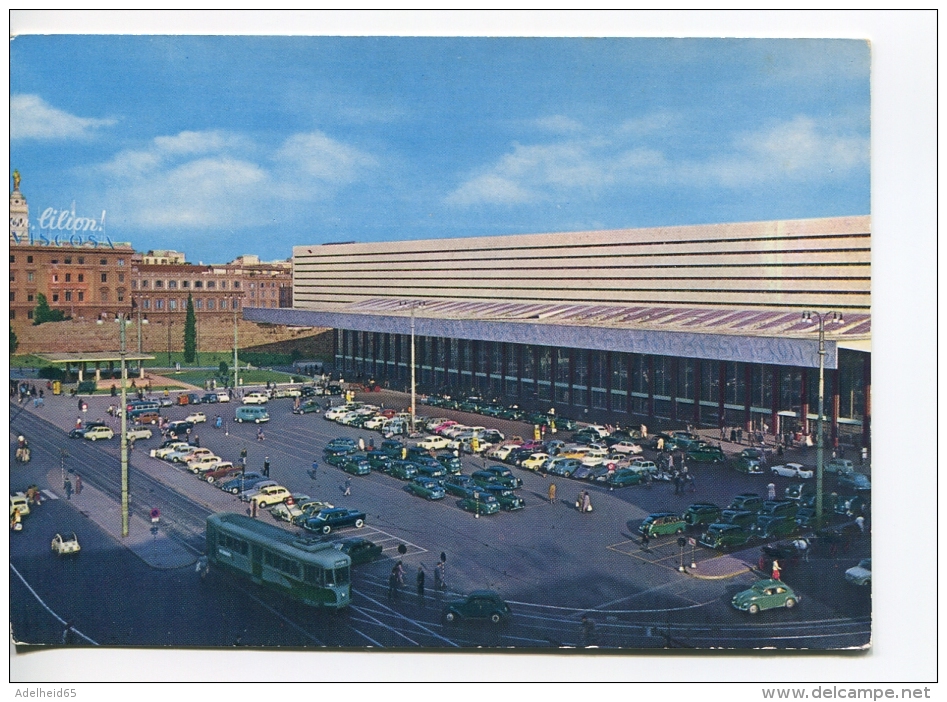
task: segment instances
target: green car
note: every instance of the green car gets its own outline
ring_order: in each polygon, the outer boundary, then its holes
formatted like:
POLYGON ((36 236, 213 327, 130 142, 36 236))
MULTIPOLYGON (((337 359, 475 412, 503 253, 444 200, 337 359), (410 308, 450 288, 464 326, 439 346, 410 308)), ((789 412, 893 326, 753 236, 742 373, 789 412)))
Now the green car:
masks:
POLYGON ((464 600, 451 601, 445 608, 443 618, 448 623, 470 620, 490 621, 494 624, 500 624, 509 620, 511 613, 511 609, 495 591, 474 591, 464 600))
POLYGON ((500 503, 493 495, 484 490, 479 490, 473 492, 465 497, 459 502, 459 506, 466 511, 472 512, 476 514, 494 514, 500 512, 500 503))
POLYGON ((392 461, 391 457, 381 451, 370 451, 366 454, 370 465, 373 470, 379 470, 387 473, 390 468, 392 461))
POLYGON ((421 476, 414 479, 405 486, 405 490, 428 500, 434 500, 443 499, 446 495, 445 490, 435 479, 421 476))
POLYGON ((435 458, 445 469, 450 475, 457 475, 461 473, 462 469, 462 464, 461 459, 455 456, 451 453, 443 453, 437 455, 435 458))
POLYGON ((303 403, 298 407, 293 409, 291 413, 298 414, 317 413, 322 410, 322 406, 317 401, 308 401, 303 403))
POLYGON ((755 614, 762 610, 783 607, 791 609, 802 599, 789 586, 779 580, 765 579, 757 582, 750 588, 735 595, 732 600, 732 605, 737 609, 751 614, 755 614))
POLYGON ((707 530, 700 538, 698 543, 708 548, 724 551, 736 546, 743 546, 754 538, 752 532, 745 528, 735 524, 714 523, 709 526, 707 530))
POLYGON ((367 475, 371 473, 371 466, 365 454, 354 454, 356 455, 344 456, 342 462, 337 466, 347 473, 354 475, 367 475))
POLYGON ((743 450, 734 465, 734 467, 737 471, 752 475, 762 475, 764 471, 762 466, 763 456, 760 450, 753 448, 748 448, 743 450))
POLYGON ((764 499, 755 493, 741 493, 735 496, 728 507, 728 509, 743 511, 751 511, 758 514, 762 508, 764 499))
POLYGON ((501 485, 491 485, 486 487, 486 490, 497 499, 502 509, 506 511, 513 511, 525 508, 525 501, 514 493, 511 489, 501 485))
POLYGON ((400 460, 392 461, 391 466, 388 472, 392 476, 401 480, 410 480, 417 476, 418 474, 417 466, 410 462, 400 460))
POLYGON ((757 521, 753 528, 755 535, 764 540, 777 539, 794 534, 798 527, 793 517, 783 516, 768 516, 764 515, 758 517, 757 521))
POLYGON ((332 453, 326 452, 324 455, 325 462, 329 464, 337 467, 341 467, 348 458, 347 454, 343 453, 332 453))
POLYGON ((628 468, 624 468, 615 471, 607 478, 606 482, 611 488, 618 487, 622 487, 641 484, 645 479, 644 473, 628 468))
POLYGON ((509 468, 499 465, 490 465, 484 471, 494 474, 497 478, 496 482, 501 485, 510 489, 517 489, 523 486, 523 480, 515 476, 509 468))
POLYGON ((721 447, 704 444, 690 449, 687 453, 688 460, 697 463, 722 463, 726 461, 726 457, 721 447))
POLYGON ((646 534, 650 537, 665 534, 682 534, 687 524, 680 515, 670 512, 660 512, 649 515, 638 528, 639 533, 646 534))
POLYGON ((751 530, 756 521, 758 516, 757 512, 748 510, 740 510, 727 508, 721 511, 721 515, 717 523, 721 524, 736 525, 748 530, 751 530))
POLYGON ((463 475, 455 475, 448 478, 444 481, 442 485, 447 492, 458 497, 465 497, 474 491, 481 489, 469 476, 463 475))
POLYGON ((709 503, 694 503, 688 507, 682 518, 688 526, 692 527, 704 524, 712 524, 719 520, 721 513, 721 509, 716 505, 709 503))

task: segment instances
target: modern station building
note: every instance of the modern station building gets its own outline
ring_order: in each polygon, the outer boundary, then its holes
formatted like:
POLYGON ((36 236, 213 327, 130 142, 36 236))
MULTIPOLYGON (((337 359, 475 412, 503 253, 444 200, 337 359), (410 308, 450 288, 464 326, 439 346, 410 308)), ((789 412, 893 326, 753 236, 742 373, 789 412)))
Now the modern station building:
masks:
POLYGON ((820 314, 824 319, 824 403, 830 441, 867 446, 870 439, 871 328, 870 307, 870 217, 851 217, 489 237, 297 246, 293 250, 293 309, 244 309, 249 321, 334 329, 335 365, 345 378, 369 378, 403 389, 410 383, 411 340, 413 335, 419 392, 472 393, 580 419, 630 425, 766 428, 771 434, 788 430, 814 431, 819 396, 820 314))

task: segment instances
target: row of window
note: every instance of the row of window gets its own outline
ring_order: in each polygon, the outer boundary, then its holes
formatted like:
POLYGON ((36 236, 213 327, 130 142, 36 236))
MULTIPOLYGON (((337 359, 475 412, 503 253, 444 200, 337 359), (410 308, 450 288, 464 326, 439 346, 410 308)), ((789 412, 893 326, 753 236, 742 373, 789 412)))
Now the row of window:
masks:
MULTIPOLYGON (((26 276, 27 282, 35 282, 35 271, 27 271, 26 276)), ((62 281, 68 283, 73 282, 71 273, 65 273, 62 281)), ((108 274, 104 272, 100 274, 100 283, 108 283, 108 274)), ((75 282, 81 283, 85 282, 85 277, 84 273, 78 273, 75 282)), ((52 283, 60 283, 60 277, 57 272, 52 275, 52 283)), ((124 273, 118 273, 118 282, 121 283, 125 282, 125 277, 124 273)), ((16 282, 16 276, 14 271, 10 271, 10 282, 16 282)))
MULTIPOLYGON (((139 304, 143 310, 162 310, 167 309, 171 311, 179 309, 186 309, 187 303, 186 299, 179 300, 175 299, 163 300, 165 299, 146 299, 140 299, 139 304)), ((205 309, 210 310, 218 309, 223 310, 230 308, 230 303, 227 298, 216 300, 212 298, 192 298, 194 306, 196 310, 201 310, 205 309)), ((233 298, 232 305, 232 309, 239 309, 239 298, 233 298)))
MULTIPOLYGON (((227 289, 227 281, 203 281, 199 280, 195 281, 184 280, 180 281, 176 280, 154 280, 142 279, 140 282, 140 289, 148 289, 150 285, 155 289, 179 289, 177 288, 187 289, 191 288, 198 289, 215 289, 219 286, 220 289, 227 289)), ((232 285, 233 289, 241 289, 240 281, 233 281, 232 285)), ((139 280, 132 280, 132 289, 139 289, 139 280)))
MULTIPOLYGON (((85 265, 85 257, 81 256, 76 258, 76 265, 85 265)), ((62 262, 66 265, 72 265, 73 261, 72 257, 65 257, 62 262)), ((125 266, 125 259, 119 258, 116 262, 118 266, 122 267, 125 266)), ((34 256, 30 255, 26 255, 26 263, 34 263, 34 256)), ((100 258, 99 264, 104 266, 108 264, 108 259, 104 258, 100 258)), ((13 264, 16 262, 16 254, 10 254, 10 263, 13 264)), ((52 259, 49 263, 52 265, 57 265, 60 263, 59 259, 52 259)))

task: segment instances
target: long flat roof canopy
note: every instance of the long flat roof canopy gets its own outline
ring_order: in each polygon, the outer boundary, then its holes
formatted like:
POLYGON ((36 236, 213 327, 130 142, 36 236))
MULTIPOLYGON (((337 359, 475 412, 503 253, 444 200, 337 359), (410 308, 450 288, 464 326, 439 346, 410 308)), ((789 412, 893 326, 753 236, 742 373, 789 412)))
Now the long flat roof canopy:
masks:
MULTIPOLYGON (((99 352, 91 353, 71 352, 69 353, 43 353, 33 354, 37 357, 54 364, 108 362, 112 361, 120 362, 122 358, 122 354, 113 352, 99 352)), ((125 361, 135 361, 154 360, 156 356, 129 352, 124 354, 125 361)))

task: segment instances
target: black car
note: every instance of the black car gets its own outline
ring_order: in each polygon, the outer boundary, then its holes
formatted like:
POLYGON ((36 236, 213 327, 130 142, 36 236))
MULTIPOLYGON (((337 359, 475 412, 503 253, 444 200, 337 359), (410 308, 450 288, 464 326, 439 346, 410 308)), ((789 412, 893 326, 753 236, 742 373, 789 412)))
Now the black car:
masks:
POLYGON ((393 458, 381 451, 375 450, 367 452, 366 456, 369 462, 370 467, 374 470, 378 470, 382 472, 389 472, 393 458))
POLYGON ((721 510, 721 514, 718 521, 719 524, 727 524, 739 526, 745 529, 750 529, 757 519, 757 511, 729 509, 721 510))
POLYGON ((321 510, 303 524, 304 528, 308 530, 328 534, 334 529, 350 526, 360 528, 364 526, 366 517, 365 513, 355 509, 341 508, 336 507, 321 510))
POLYGON ((473 591, 466 599, 450 602, 444 610, 444 620, 449 623, 472 620, 487 621, 498 624, 508 621, 511 615, 511 610, 509 606, 495 591, 473 591))
POLYGON ((356 538, 346 539, 335 544, 335 548, 350 556, 352 565, 356 565, 371 562, 380 558, 383 551, 383 546, 363 538, 357 537, 356 538))
POLYGON ((170 438, 186 438, 191 432, 194 426, 192 422, 182 420, 180 421, 175 421, 170 423, 165 431, 166 436, 170 438))
POLYGON ((380 448, 381 451, 390 457, 396 459, 402 459, 403 451, 406 447, 401 441, 391 439, 382 441, 380 448))
POLYGON ((442 484, 445 490, 449 493, 458 497, 464 497, 476 490, 479 489, 479 485, 469 476, 465 475, 452 475, 445 480, 442 484))
POLYGON ((218 402, 218 397, 216 393, 205 393, 201 398, 201 403, 206 404, 214 404, 218 402))
POLYGON ((456 475, 461 473, 462 469, 462 464, 461 459, 455 456, 451 453, 442 453, 437 455, 435 459, 440 463, 449 474, 456 475))
POLYGON ((711 524, 717 522, 721 514, 721 510, 718 506, 711 503, 696 503, 689 506, 682 517, 689 527, 693 527, 704 524, 711 524))
POLYGON ((762 497, 755 493, 740 493, 734 497, 727 509, 740 510, 745 510, 757 513, 762 509, 764 501, 762 497))
POLYGON ((484 488, 490 494, 494 496, 499 503, 501 508, 506 511, 513 511, 525 508, 525 503, 524 499, 515 494, 512 489, 506 487, 501 485, 489 485, 484 488))
POLYGON ((514 476, 510 470, 504 466, 498 465, 491 465, 484 470, 495 475, 499 484, 512 489, 517 489, 523 486, 523 480, 514 476))

